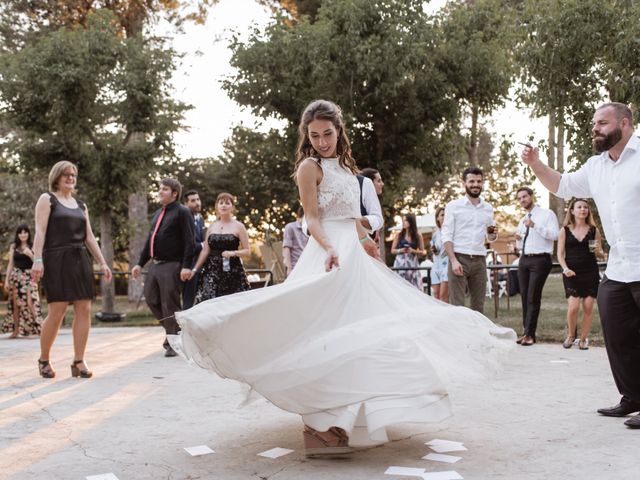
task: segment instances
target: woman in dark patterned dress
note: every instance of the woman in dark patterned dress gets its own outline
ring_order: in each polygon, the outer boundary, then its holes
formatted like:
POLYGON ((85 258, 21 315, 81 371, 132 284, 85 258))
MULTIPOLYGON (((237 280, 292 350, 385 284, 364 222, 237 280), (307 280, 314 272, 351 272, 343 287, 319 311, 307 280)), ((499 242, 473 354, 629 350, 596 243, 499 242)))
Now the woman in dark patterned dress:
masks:
POLYGON ((34 256, 32 249, 32 243, 31 232, 26 224, 22 224, 17 227, 14 240, 10 248, 8 264, 4 287, 9 295, 8 312, 2 328, 3 333, 12 332, 9 338, 15 338, 20 334, 24 336, 33 335, 39 335, 42 321, 41 310, 37 286, 32 283, 31 272, 34 256))
POLYGON ((563 227, 559 232, 557 253, 559 262, 563 269, 563 281, 568 304, 567 319, 568 335, 563 344, 563 348, 571 348, 576 336, 578 316, 581 302, 583 311, 582 324, 578 345, 579 349, 584 350, 588 349, 588 337, 593 316, 593 310, 600 279, 596 257, 604 258, 601 248, 601 235, 595 224, 587 201, 583 199, 573 199, 570 203, 563 223, 563 227))
POLYGON ((194 273, 201 271, 194 305, 206 300, 250 289, 242 262, 240 258, 250 254, 249 244, 247 231, 243 224, 232 217, 234 209, 234 197, 228 193, 220 193, 216 200, 216 207, 217 220, 208 228, 207 239, 193 270, 194 273))
POLYGON ((73 334, 74 356, 71 371, 73 377, 89 378, 93 375, 83 360, 91 324, 91 301, 95 295, 93 268, 89 252, 99 264, 106 281, 111 281, 111 272, 105 261, 91 228, 88 211, 84 203, 74 197, 78 171, 73 163, 66 161, 59 161, 53 166, 49 174, 49 186, 50 192, 42 194, 37 202, 35 215, 36 227, 34 243, 34 264, 32 268, 32 275, 34 282, 38 282, 42 276, 48 304, 48 314, 43 323, 40 340, 41 348, 41 355, 38 363, 40 375, 45 378, 52 378, 56 375, 49 361, 50 351, 66 313, 69 303, 73 304, 74 316, 72 327, 73 334))

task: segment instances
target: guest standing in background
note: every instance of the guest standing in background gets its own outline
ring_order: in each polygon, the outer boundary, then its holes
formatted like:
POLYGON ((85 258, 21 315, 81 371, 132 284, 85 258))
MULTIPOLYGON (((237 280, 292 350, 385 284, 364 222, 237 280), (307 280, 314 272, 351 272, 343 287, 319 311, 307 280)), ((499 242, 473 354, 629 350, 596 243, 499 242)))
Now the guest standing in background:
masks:
POLYGON ((465 196, 448 203, 445 209, 445 217, 442 229, 442 237, 449 260, 448 274, 449 286, 449 300, 452 305, 464 306, 467 290, 470 297, 470 305, 472 309, 482 313, 484 308, 487 280, 486 257, 486 242, 494 242, 497 238, 497 231, 493 221, 493 207, 480 197, 484 181, 483 173, 478 167, 467 167, 462 174, 465 196))
POLYGON ((38 289, 31 279, 31 270, 34 258, 31 234, 29 227, 25 224, 21 224, 17 228, 9 253, 9 260, 6 273, 4 287, 9 296, 7 314, 2 329, 3 333, 11 332, 10 338, 15 338, 20 334, 24 336, 40 334, 42 320, 38 289))
POLYGON ((437 207, 435 214, 435 218, 436 228, 433 234, 430 242, 431 250, 433 254, 433 265, 431 271, 431 281, 433 296, 437 299, 448 303, 449 299, 448 282, 448 257, 443 245, 441 228, 444 221, 445 207, 437 207))
POLYGON ((543 288, 552 266, 553 243, 558 237, 558 222, 555 213, 549 209, 543 208, 535 204, 533 190, 527 187, 517 189, 517 200, 525 212, 525 216, 520 220, 516 234, 517 241, 521 242, 521 254, 518 265, 518 284, 521 292, 523 325, 523 334, 518 338, 517 343, 527 347, 535 344, 538 319, 540 311, 543 288))
POLYGON ((207 241, 193 270, 193 274, 200 272, 200 278, 195 300, 195 304, 214 298, 251 289, 240 257, 245 257, 250 255, 248 235, 245 226, 233 217, 235 200, 230 193, 220 193, 216 200, 216 211, 217 219, 209 228, 207 232, 207 241))
MULTIPOLYGON (((184 195, 184 204, 190 211, 193 217, 194 229, 194 254, 191 268, 194 267, 198 257, 203 248, 204 244, 206 230, 204 220, 201 214, 201 201, 197 190, 189 190, 184 195)), ((185 283, 183 293, 183 309, 187 309, 192 307, 194 303, 199 275, 195 274, 185 283)))
POLYGON ((601 242, 601 235, 595 224, 587 201, 583 199, 573 199, 569 205, 558 240, 558 259, 563 271, 563 282, 566 296, 568 300, 567 321, 568 334, 563 344, 563 348, 571 348, 574 342, 580 306, 582 302, 582 322, 578 347, 581 351, 588 349, 588 336, 590 331, 593 315, 593 310, 600 281, 598 264, 596 256, 604 257, 600 248, 601 242))
POLYGON ((393 267, 396 268, 399 275, 422 291, 422 277, 420 271, 410 269, 420 266, 419 256, 425 255, 425 251, 424 240, 418 232, 415 215, 411 214, 406 214, 403 218, 403 228, 394 238, 391 248, 391 253, 396 255, 393 267), (410 268, 407 270, 402 270, 406 268, 410 268))
POLYGON ((309 238, 303 230, 302 225, 304 215, 304 211, 302 207, 299 207, 297 211, 297 216, 296 221, 286 224, 284 229, 282 250, 286 276, 288 277, 291 272, 295 267, 297 261, 305 247, 309 238))
POLYGON ((92 231, 88 210, 84 203, 74 197, 78 173, 77 167, 69 161, 59 161, 51 168, 48 180, 50 192, 41 195, 36 205, 35 214, 34 262, 31 272, 34 282, 38 282, 42 276, 48 305, 48 313, 43 323, 40 340, 41 352, 38 363, 40 375, 45 378, 55 378, 55 373, 49 361, 50 351, 66 313, 69 303, 73 304, 74 316, 72 325, 74 356, 70 371, 73 377, 90 378, 92 374, 84 359, 91 323, 91 300, 95 297, 93 268, 89 252, 98 263, 106 281, 111 281, 111 271, 107 265, 92 231))
MULTIPOLYGON (((181 309, 181 293, 185 282, 191 278, 191 272, 194 244, 194 224, 193 217, 189 209, 179 203, 182 188, 178 179, 166 178, 160 181, 158 196, 162 207, 155 212, 152 218, 150 232, 136 265, 132 269, 132 278, 139 279, 142 268, 147 262, 151 262, 144 286, 144 295, 147 304, 158 321, 164 327, 166 334, 177 334, 179 330, 174 314, 181 309)), ((163 344, 166 357, 173 357, 177 355, 166 338, 163 344)))

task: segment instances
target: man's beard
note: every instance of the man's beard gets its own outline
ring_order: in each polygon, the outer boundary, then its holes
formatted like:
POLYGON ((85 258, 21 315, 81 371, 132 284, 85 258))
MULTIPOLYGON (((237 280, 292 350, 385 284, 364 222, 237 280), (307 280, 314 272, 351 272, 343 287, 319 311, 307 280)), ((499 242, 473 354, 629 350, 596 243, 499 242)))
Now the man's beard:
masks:
POLYGON ((594 137, 592 140, 592 144, 593 150, 597 153, 601 153, 609 150, 617 144, 622 138, 622 131, 618 126, 616 129, 603 137, 594 137))
MULTIPOLYGON (((467 195, 468 195, 472 198, 477 198, 479 197, 482 190, 480 187, 477 191, 478 192, 472 192, 470 188, 465 186, 465 190, 467 195)), ((475 190, 475 187, 474 188, 475 190)))

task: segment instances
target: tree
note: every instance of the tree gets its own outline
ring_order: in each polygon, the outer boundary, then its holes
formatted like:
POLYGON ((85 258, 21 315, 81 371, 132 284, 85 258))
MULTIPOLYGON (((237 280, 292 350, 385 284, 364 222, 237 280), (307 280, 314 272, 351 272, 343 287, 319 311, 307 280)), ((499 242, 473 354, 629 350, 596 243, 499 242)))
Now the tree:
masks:
POLYGON ((406 164, 432 171, 441 171, 447 163, 446 152, 450 144, 451 127, 457 117, 457 104, 451 96, 451 87, 435 63, 436 35, 429 17, 424 13, 421 1, 384 0, 374 3, 363 0, 328 0, 322 3, 315 22, 311 24, 305 17, 293 26, 280 23, 270 25, 264 35, 257 31, 246 43, 234 42, 232 64, 238 72, 223 84, 233 99, 263 118, 275 117, 288 122, 288 134, 294 131, 302 109, 311 100, 324 97, 333 100, 342 107, 349 126, 355 155, 361 166, 376 166, 391 181, 406 164))
MULTIPOLYGON (((516 57, 522 68, 520 78, 522 86, 519 96, 523 102, 534 107, 534 114, 549 117, 549 130, 547 150, 549 167, 564 171, 564 145, 567 140, 571 143, 574 156, 579 162, 583 162, 589 149, 589 128, 594 105, 602 99, 605 72, 603 54, 607 49, 612 30, 617 32, 619 19, 623 17, 612 2, 601 2, 594 0, 543 0, 525 2, 520 12, 521 36, 516 49, 516 57)), ((550 193, 549 203, 560 219, 564 213, 564 203, 550 193)))
POLYGON ((440 42, 439 68, 443 71, 454 89, 454 96, 459 101, 461 118, 470 118, 471 122, 466 136, 465 147, 469 164, 478 166, 478 149, 481 117, 490 115, 497 108, 503 105, 508 96, 515 70, 512 55, 513 36, 511 27, 513 18, 503 0, 463 0, 455 2, 449 2, 437 17, 441 37, 440 42))
MULTIPOLYGON (((15 52, 39 36, 44 35, 61 28, 87 27, 90 14, 101 9, 110 10, 115 16, 114 26, 121 37, 143 41, 144 27, 160 15, 164 14, 165 18, 179 26, 185 21, 204 22, 209 8, 219 0, 23 0, 5 0, 0 7, 0 49, 15 52)), ((146 238, 146 231, 148 226, 147 181, 141 180, 128 199, 129 260, 138 258, 146 238)), ((127 144, 133 151, 144 146, 144 131, 132 131, 127 138, 127 144)), ((129 300, 139 299, 142 294, 142 286, 140 282, 128 282, 129 300)), ((131 93, 135 104, 135 92, 131 93)))
MULTIPOLYGON (((154 39, 125 39, 119 36, 114 15, 107 10, 88 14, 88 28, 62 28, 36 37, 17 52, 1 56, 0 95, 2 102, 1 118, 14 130, 14 137, 6 144, 25 170, 46 169, 61 158, 71 160, 79 166, 81 194, 87 199, 94 218, 99 218, 101 243, 107 262, 111 267, 113 259, 112 215, 125 208, 129 192, 134 191, 153 166, 156 158, 173 155, 171 133, 178 129, 185 106, 170 100, 168 83, 173 69, 173 52, 154 39), (135 143, 129 142, 133 134, 140 135, 135 143)), ((113 289, 103 289, 103 312, 113 312, 113 289)))

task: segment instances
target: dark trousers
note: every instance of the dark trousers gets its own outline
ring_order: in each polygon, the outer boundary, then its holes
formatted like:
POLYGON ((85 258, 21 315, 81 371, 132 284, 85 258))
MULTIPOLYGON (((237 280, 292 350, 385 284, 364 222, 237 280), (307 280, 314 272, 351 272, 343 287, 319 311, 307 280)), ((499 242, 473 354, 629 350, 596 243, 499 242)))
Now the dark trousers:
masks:
POLYGON ((482 255, 469 255, 456 253, 456 257, 462 266, 464 272, 463 276, 458 276, 453 273, 451 261, 448 265, 449 303, 456 306, 465 306, 465 296, 468 289, 470 300, 470 308, 483 314, 487 285, 486 257, 482 255))
MULTIPOLYGON (((167 262, 159 264, 150 263, 144 287, 144 293, 146 302, 153 314, 160 322, 164 328, 167 334, 177 334, 180 330, 175 318, 174 313, 181 310, 181 292, 183 287, 183 283, 180 279, 181 262, 167 262)), ((164 346, 167 349, 169 345, 165 337, 164 346)))
POLYGON ((199 273, 197 273, 192 276, 192 278, 184 284, 184 288, 182 297, 183 309, 186 310, 192 307, 194 304, 198 283, 199 277, 199 273))
POLYGON ((640 281, 627 283, 610 280, 605 276, 599 287, 597 300, 608 358, 616 385, 620 393, 630 401, 640 403, 640 281))
POLYGON ((535 339, 538 321, 541 305, 542 292, 545 283, 551 270, 552 262, 550 255, 530 256, 523 255, 520 259, 518 265, 518 280, 521 296, 522 306, 523 328, 524 335, 528 335, 535 339))

